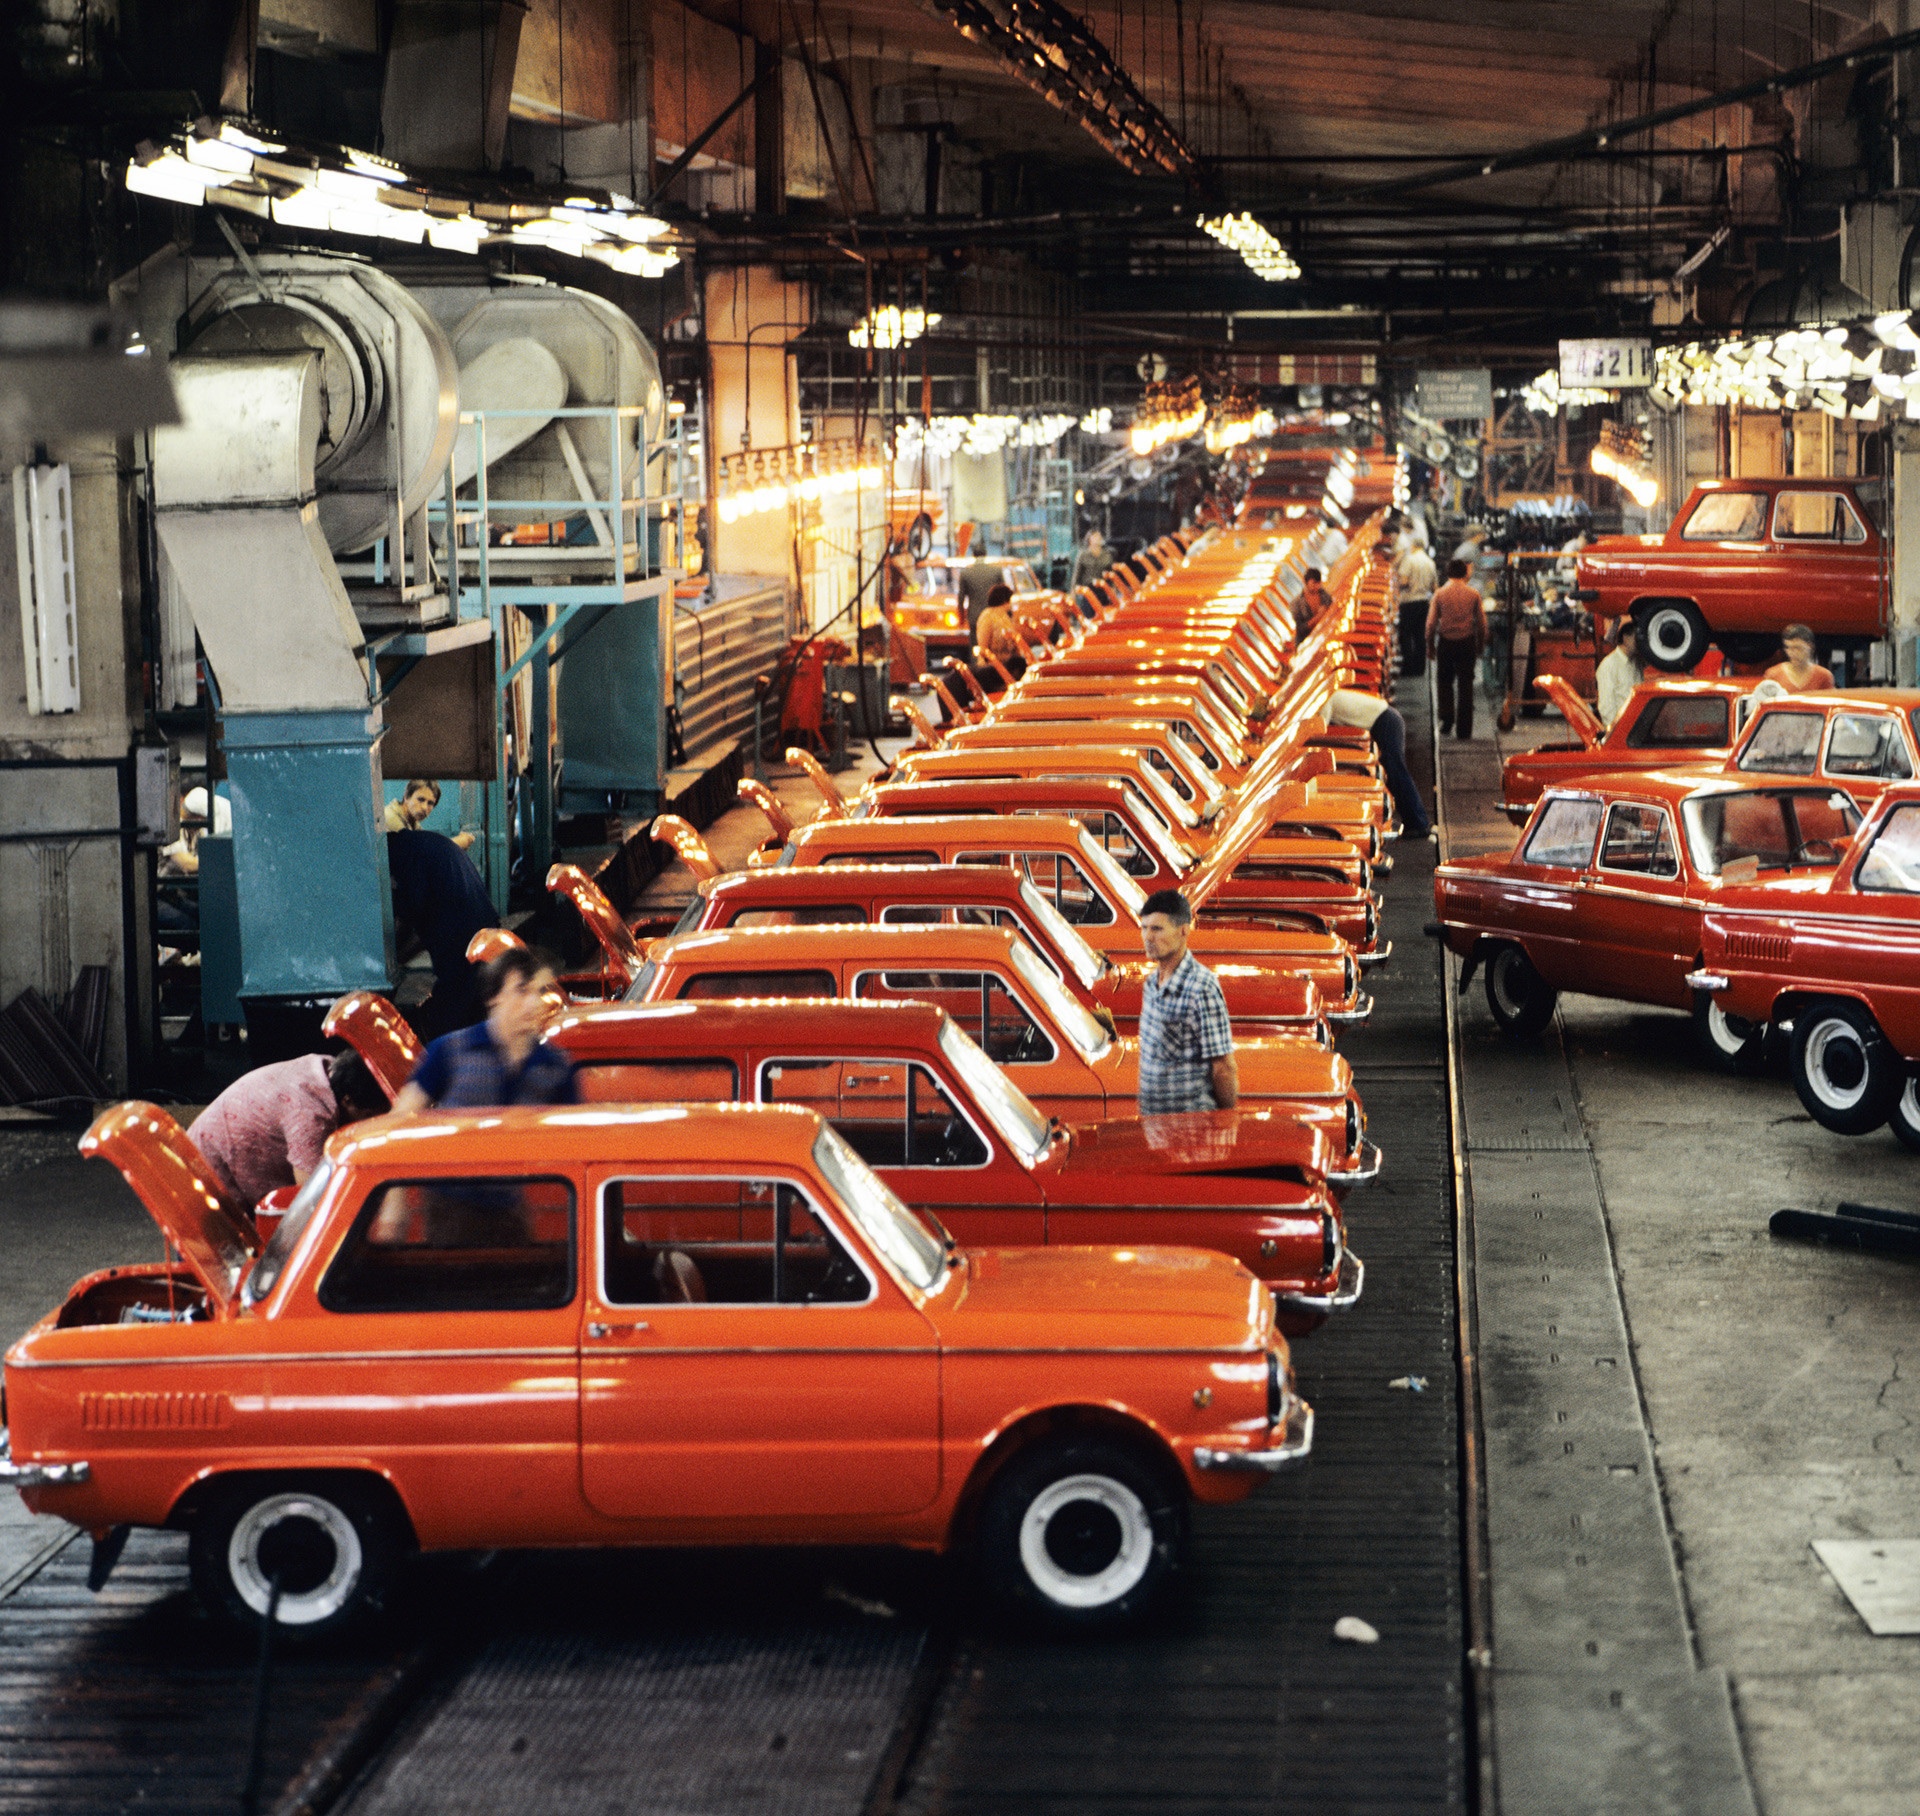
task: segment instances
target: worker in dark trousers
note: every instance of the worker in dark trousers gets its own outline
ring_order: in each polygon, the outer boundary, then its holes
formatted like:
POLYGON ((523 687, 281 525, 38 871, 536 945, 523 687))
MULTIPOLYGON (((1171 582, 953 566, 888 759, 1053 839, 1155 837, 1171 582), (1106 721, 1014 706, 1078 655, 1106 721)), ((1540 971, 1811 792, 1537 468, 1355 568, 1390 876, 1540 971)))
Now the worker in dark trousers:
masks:
POLYGON ((1448 563, 1448 581, 1433 594, 1426 622, 1427 646, 1437 665, 1440 730, 1443 736, 1451 730, 1463 742, 1473 736, 1475 668, 1489 632, 1482 597, 1467 581, 1468 562, 1457 557, 1448 563))

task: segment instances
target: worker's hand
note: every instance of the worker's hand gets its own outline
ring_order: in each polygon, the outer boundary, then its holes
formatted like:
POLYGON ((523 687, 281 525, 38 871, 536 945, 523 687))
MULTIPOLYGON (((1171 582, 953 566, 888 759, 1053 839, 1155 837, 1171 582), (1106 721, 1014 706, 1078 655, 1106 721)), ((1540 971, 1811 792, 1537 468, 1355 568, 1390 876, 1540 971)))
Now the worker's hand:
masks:
POLYGON ((476 841, 477 834, 469 831, 463 831, 453 836, 452 842, 459 848, 463 850, 469 849, 476 841))

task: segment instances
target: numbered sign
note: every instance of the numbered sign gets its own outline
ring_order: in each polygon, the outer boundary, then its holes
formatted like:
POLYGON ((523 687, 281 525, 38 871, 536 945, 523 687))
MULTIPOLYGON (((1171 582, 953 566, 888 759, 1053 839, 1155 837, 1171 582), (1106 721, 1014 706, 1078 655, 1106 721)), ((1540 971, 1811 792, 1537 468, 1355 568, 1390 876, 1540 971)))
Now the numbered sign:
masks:
POLYGON ((1601 389, 1647 388, 1654 379, 1654 360, 1651 342, 1645 339, 1564 339, 1559 342, 1561 386, 1601 389))

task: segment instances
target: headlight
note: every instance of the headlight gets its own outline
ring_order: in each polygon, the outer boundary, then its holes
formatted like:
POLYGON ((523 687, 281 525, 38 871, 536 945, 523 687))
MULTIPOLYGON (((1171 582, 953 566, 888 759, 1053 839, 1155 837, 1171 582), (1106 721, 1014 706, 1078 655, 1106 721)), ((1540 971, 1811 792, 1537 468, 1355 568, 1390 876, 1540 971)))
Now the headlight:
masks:
POLYGON ((1354 957, 1350 953, 1343 956, 1343 975, 1345 996, 1349 999, 1356 998, 1358 991, 1358 969, 1354 957))
POLYGON ((1278 1423, 1284 1412, 1286 1393, 1285 1372, 1277 1354, 1269 1350, 1267 1354, 1267 1414, 1270 1425, 1278 1423))
POLYGON ((1322 1274, 1329 1273, 1334 1269, 1339 1259, 1341 1248, 1338 1218, 1330 1206, 1322 1210, 1323 1238, 1323 1249, 1322 1274))
POLYGON ((1377 911, 1371 899, 1369 899, 1365 911, 1364 927, 1366 940, 1370 946, 1377 940, 1378 926, 1377 911))
POLYGON ((1362 1137, 1362 1129, 1359 1106, 1355 1098, 1349 1097, 1346 1102, 1345 1123, 1348 1153, 1357 1157, 1362 1137))

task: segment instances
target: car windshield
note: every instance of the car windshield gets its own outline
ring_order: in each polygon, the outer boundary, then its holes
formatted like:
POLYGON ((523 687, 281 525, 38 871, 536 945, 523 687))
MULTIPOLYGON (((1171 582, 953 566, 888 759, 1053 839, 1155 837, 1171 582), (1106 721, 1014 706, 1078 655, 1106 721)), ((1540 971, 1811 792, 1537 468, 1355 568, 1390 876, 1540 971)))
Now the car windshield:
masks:
POLYGON ((259 1304, 272 1293, 327 1191, 333 1172, 332 1162, 323 1158, 305 1181, 248 1277, 242 1292, 242 1303, 249 1307, 259 1304))
POLYGON ((1898 805, 1887 817, 1856 873, 1855 884, 1861 891, 1920 894, 1920 805, 1898 805))
POLYGON ((938 1039, 943 1053, 984 1114, 1011 1149, 1031 1160, 1047 1148, 1050 1124, 1001 1067, 997 1066, 957 1024, 945 1019, 938 1039))
POLYGON ((1128 875, 1115 858, 1083 827, 1080 834, 1079 847, 1083 863, 1111 901, 1121 906, 1137 921, 1146 897, 1136 881, 1128 875))
POLYGON ((1011 947, 1009 956, 1014 970, 1022 983, 1084 1056, 1089 1059, 1098 1058, 1108 1050, 1112 1037, 1097 1019, 1067 991, 1059 980, 1025 942, 1017 942, 1011 947))
POLYGON ((1022 900, 1053 941, 1056 948, 1071 966, 1083 985, 1091 989, 1106 969, 1106 962, 1030 881, 1023 879, 1020 886, 1022 900))
POLYGON ((933 1228, 904 1204, 831 1126, 823 1125, 814 1148, 815 1162, 869 1245, 906 1283, 922 1291, 930 1291, 942 1277, 946 1247, 933 1228))
POLYGON ((1805 776, 1814 773, 1825 716, 1815 711, 1772 710, 1761 715, 1744 744, 1736 767, 1741 771, 1805 776))
POLYGON ((1782 790, 1743 791, 1693 797, 1683 804, 1688 841, 1695 868, 1704 876, 1721 876, 1750 859, 1755 870, 1834 866, 1861 820, 1850 798, 1840 791, 1782 790))

